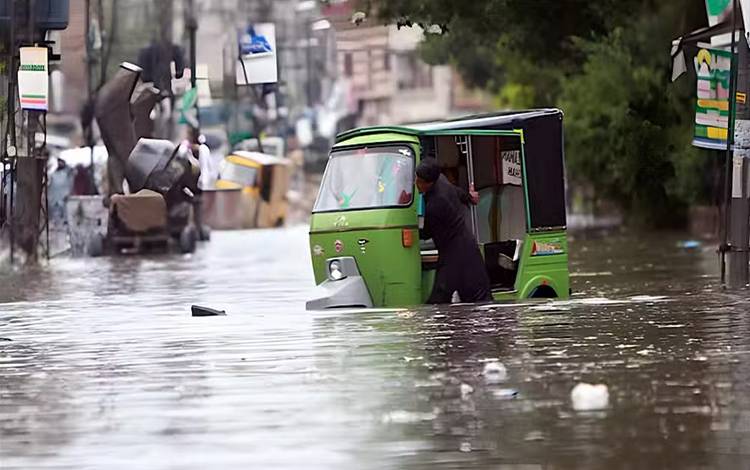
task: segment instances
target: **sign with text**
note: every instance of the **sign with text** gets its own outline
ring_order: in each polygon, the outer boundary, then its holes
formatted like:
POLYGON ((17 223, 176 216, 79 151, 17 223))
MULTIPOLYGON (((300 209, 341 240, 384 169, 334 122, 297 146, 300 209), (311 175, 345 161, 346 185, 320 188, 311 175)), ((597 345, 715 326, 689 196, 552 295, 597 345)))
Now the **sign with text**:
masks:
POLYGON ((48 50, 44 47, 22 47, 19 49, 20 57, 20 62, 18 74, 18 89, 21 108, 27 110, 44 111, 48 111, 49 85, 48 62, 48 50))
POLYGON ((263 23, 249 26, 240 32, 238 41, 240 58, 236 65, 236 85, 248 85, 270 83, 276 83, 278 79, 276 48, 275 25, 271 23, 263 23))
POLYGON ((502 167, 502 184, 518 185, 522 185, 521 150, 505 150, 500 152, 501 153, 502 167))

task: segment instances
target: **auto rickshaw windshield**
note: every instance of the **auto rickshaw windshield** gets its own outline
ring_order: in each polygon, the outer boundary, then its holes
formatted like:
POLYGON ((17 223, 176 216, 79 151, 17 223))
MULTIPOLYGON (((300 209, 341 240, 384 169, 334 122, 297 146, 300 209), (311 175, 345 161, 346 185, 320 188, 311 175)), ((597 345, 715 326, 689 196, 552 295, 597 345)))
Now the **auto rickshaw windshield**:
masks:
POLYGON ((349 210, 409 206, 413 200, 414 184, 414 153, 411 148, 405 145, 366 147, 333 151, 329 159, 318 197, 312 212, 325 212, 349 210))

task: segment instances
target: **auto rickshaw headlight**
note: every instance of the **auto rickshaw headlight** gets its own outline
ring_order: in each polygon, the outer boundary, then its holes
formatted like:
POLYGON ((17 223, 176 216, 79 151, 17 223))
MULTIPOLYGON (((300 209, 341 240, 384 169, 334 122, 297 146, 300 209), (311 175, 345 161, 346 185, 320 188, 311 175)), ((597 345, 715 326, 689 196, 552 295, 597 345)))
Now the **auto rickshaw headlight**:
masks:
POLYGON ((329 263, 328 268, 329 278, 334 281, 339 280, 344 278, 345 276, 341 268, 341 264, 338 260, 334 260, 329 263))

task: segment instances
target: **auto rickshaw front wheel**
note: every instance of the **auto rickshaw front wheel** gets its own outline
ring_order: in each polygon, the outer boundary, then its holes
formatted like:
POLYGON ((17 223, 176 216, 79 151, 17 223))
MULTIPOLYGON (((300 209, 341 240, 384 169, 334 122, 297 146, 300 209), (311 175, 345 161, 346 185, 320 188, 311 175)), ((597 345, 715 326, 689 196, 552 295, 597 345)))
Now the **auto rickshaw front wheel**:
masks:
POLYGON ((181 253, 193 253, 196 248, 198 238, 198 234, 196 228, 190 225, 184 227, 181 231, 179 239, 179 245, 181 253))
POLYGON ((211 234, 211 230, 209 226, 207 225, 203 225, 198 229, 199 237, 199 241, 210 241, 211 234))

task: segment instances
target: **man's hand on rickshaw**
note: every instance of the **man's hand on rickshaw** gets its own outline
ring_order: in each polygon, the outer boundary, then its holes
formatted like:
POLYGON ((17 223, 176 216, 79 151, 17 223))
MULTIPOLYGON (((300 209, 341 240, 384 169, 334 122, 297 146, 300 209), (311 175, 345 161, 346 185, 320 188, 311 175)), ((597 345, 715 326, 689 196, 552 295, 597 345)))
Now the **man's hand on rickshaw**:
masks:
POLYGON ((469 186, 469 197, 472 204, 476 205, 478 204, 480 200, 480 196, 478 192, 476 191, 473 183, 472 182, 469 186))

